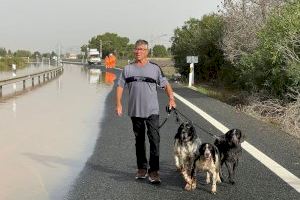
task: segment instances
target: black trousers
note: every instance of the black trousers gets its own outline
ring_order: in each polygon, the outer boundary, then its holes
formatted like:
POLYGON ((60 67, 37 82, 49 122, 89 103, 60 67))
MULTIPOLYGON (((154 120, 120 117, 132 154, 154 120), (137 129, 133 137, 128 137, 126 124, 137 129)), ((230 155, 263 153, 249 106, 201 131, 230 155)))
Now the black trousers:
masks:
POLYGON ((159 125, 159 115, 152 115, 147 118, 131 117, 132 122, 133 126, 133 130, 135 135, 136 144, 135 142, 136 150, 137 165, 138 169, 148 169, 148 164, 146 154, 146 148, 145 139, 146 127, 147 129, 147 133, 150 145, 150 151, 149 168, 148 172, 154 171, 158 171, 159 169, 159 153, 160 137, 158 129, 159 125))

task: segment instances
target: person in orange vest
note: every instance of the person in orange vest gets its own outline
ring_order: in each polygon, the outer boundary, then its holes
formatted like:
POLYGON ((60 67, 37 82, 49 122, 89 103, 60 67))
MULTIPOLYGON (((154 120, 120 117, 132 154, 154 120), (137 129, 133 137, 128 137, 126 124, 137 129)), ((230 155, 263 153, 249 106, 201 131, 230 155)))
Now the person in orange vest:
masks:
POLYGON ((105 67, 108 68, 109 68, 110 63, 109 62, 110 58, 109 60, 109 56, 106 56, 104 60, 105 62, 105 67))
POLYGON ((110 68, 114 68, 116 65, 116 57, 111 53, 110 52, 109 57, 110 68))

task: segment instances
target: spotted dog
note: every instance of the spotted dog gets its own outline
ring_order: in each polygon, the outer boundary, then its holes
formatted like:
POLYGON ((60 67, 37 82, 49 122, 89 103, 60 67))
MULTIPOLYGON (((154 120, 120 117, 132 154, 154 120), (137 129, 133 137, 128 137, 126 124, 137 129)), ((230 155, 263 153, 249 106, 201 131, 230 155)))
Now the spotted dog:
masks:
POLYGON ((196 172, 200 171, 205 172, 206 172, 207 176, 206 178, 206 182, 208 185, 211 181, 211 175, 212 177, 212 186, 211 191, 214 195, 215 194, 217 190, 216 188, 216 184, 221 182, 220 175, 220 155, 218 150, 216 146, 212 144, 208 143, 203 143, 198 149, 197 151, 197 155, 193 164, 191 172, 191 176, 186 179, 187 185, 186 183, 185 189, 189 191, 196 189, 197 183, 196 176, 196 172))
MULTIPOLYGON (((224 135, 217 137, 214 143, 217 147, 219 150, 221 158, 221 166, 225 163, 226 166, 228 170, 229 177, 229 181, 232 185, 233 184, 235 183, 234 179, 236 168, 237 168, 239 159, 241 155, 242 149, 241 144, 244 140, 245 137, 239 129, 231 129, 224 135)), ((223 181, 223 177, 221 176, 222 181, 223 181)))
POLYGON ((200 145, 201 145, 201 141, 199 137, 197 136, 196 131, 192 123, 190 122, 183 122, 179 127, 175 136, 174 148, 174 152, 175 164, 178 171, 180 171, 184 178, 186 180, 190 179, 190 175, 192 166, 195 158, 195 153, 200 145))

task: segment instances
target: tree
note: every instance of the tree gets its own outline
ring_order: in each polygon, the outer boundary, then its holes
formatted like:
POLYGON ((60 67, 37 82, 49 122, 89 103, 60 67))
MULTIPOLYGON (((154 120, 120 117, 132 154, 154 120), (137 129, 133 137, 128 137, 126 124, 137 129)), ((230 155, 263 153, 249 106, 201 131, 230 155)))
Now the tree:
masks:
POLYGON ((53 50, 51 53, 51 58, 56 57, 57 57, 57 55, 53 50))
POLYGON ((14 54, 14 56, 19 57, 31 57, 31 52, 27 50, 17 50, 14 54))
POLYGON ((48 58, 52 55, 49 53, 44 53, 43 52, 42 57, 48 58))
POLYGON ((224 7, 224 19, 226 23, 223 41, 223 49, 227 59, 233 63, 236 69, 237 84, 241 89, 245 89, 252 92, 266 93, 273 96, 278 97, 285 98, 286 94, 290 88, 299 88, 300 84, 300 66, 299 62, 300 48, 300 0, 238 0, 240 1, 226 0, 224 7))
POLYGON ((253 51, 258 47, 259 43, 259 39, 257 36, 258 31, 260 31, 264 25, 268 16, 272 9, 277 7, 284 3, 287 0, 224 0, 223 8, 220 11, 222 14, 225 25, 224 31, 223 42, 222 48, 224 52, 227 59, 234 63, 238 63, 242 55, 255 52, 253 51))
POLYGON ((220 47, 221 40, 223 31, 223 22, 221 17, 215 14, 206 15, 200 20, 193 18, 185 22, 182 28, 176 28, 174 32, 174 36, 172 39, 172 43, 171 50, 175 61, 175 65, 178 69, 181 74, 187 76, 189 72, 189 64, 186 63, 186 56, 198 56, 199 63, 195 64, 195 81, 213 81, 220 78, 221 72, 223 70, 227 70, 231 66, 224 60, 223 53, 220 47))
POLYGON ((168 55, 168 53, 166 47, 163 45, 155 45, 152 50, 153 52, 153 56, 156 57, 167 57, 168 55))
POLYGON ((7 54, 7 52, 5 48, 0 48, 0 57, 5 57, 7 54))
POLYGON ((30 57, 34 59, 38 57, 39 58, 41 58, 42 57, 40 52, 39 51, 35 51, 32 55, 32 56, 30 57))
POLYGON ((241 85, 247 89, 253 91, 263 91, 274 96, 285 98, 285 95, 291 87, 299 90, 300 84, 300 32, 299 34, 300 26, 300 0, 296 1, 291 1, 277 8, 274 8, 272 12, 269 13, 264 27, 257 33, 259 40, 259 44, 253 53, 244 55, 241 58, 239 64, 240 78, 241 85))
POLYGON ((81 46, 81 52, 83 52, 86 58, 87 56, 87 51, 88 45, 85 44, 81 46))
MULTIPOLYGON (((106 34, 96 36, 91 38, 88 45, 86 45, 90 48, 95 48, 99 50, 100 49, 100 45, 102 45, 102 54, 104 57, 110 53, 114 53, 117 57, 128 57, 129 52, 128 52, 129 39, 126 37, 121 37, 114 33, 104 33, 106 34)), ((131 53, 132 53, 132 49, 130 52, 131 53)))

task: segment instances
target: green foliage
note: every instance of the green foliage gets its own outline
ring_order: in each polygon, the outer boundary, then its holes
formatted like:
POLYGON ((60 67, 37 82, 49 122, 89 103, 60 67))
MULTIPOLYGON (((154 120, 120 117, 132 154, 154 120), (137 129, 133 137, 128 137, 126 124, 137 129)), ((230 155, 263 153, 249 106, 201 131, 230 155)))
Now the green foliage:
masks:
POLYGON ((167 57, 168 55, 168 53, 166 47, 163 45, 155 45, 153 48, 153 56, 156 57, 167 57))
POLYGON ((19 57, 31 57, 31 52, 27 50, 17 50, 14 54, 14 56, 19 57))
POLYGON ((133 47, 129 45, 129 39, 126 37, 121 37, 114 33, 104 33, 106 34, 96 36, 91 38, 88 45, 83 45, 81 48, 82 51, 85 51, 87 47, 92 48, 100 49, 100 45, 102 44, 102 53, 103 57, 104 57, 110 53, 114 53, 118 57, 128 57, 130 53, 131 55, 133 50, 128 48, 133 47))
POLYGON ((39 51, 35 51, 31 56, 31 58, 35 59, 38 58, 36 57, 41 58, 42 55, 41 54, 39 51))
POLYGON ((221 17, 215 14, 210 15, 206 15, 200 20, 195 19, 193 18, 185 22, 185 23, 181 28, 177 28, 174 32, 174 36, 172 39, 172 43, 171 50, 174 57, 175 63, 175 67, 177 67, 179 72, 185 76, 188 76, 189 70, 189 64, 186 63, 186 56, 198 56, 199 63, 195 64, 195 81, 214 81, 218 79, 222 81, 222 75, 228 73, 231 69, 231 65, 224 60, 223 52, 220 48, 220 46, 223 30, 223 22, 221 17))
POLYGON ((51 58, 55 57, 56 56, 58 55, 53 51, 51 53, 51 58))
POLYGON ((17 69, 22 68, 24 68, 26 65, 26 63, 24 59, 19 57, 2 57, 4 58, 0 58, 0 71, 7 71, 11 70, 11 68, 12 64, 16 64, 17 68, 17 69))
POLYGON ((7 54, 7 52, 5 48, 0 48, 0 57, 5 57, 7 54))
POLYGON ((270 94, 275 96, 282 97, 288 92, 289 88, 300 88, 300 65, 299 61, 300 55, 300 1, 298 0, 291 3, 288 3, 272 12, 262 30, 258 33, 260 41, 259 47, 251 54, 247 54, 242 56, 238 66, 239 72, 239 83, 242 88, 252 91, 265 91, 270 94))

